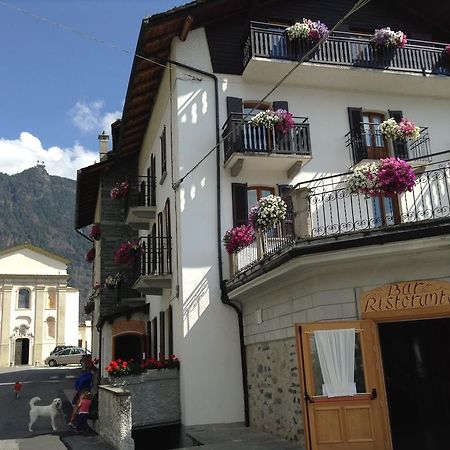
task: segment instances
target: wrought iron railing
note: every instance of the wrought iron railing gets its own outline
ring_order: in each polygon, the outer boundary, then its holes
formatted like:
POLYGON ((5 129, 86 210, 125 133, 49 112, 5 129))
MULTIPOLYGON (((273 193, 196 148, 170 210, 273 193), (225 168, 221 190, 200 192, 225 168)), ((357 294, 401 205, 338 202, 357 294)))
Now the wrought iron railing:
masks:
POLYGON ((152 275, 156 276, 172 274, 172 241, 171 237, 165 237, 150 235, 140 238, 138 242, 142 249, 140 257, 136 259, 137 266, 136 267, 137 274, 143 276, 152 275))
POLYGON ((294 117, 294 127, 285 133, 275 129, 268 129, 265 127, 255 127, 251 125, 250 118, 243 114, 239 114, 233 113, 224 124, 223 129, 225 161, 235 152, 243 153, 280 154, 291 154, 311 156, 311 145, 308 119, 301 117, 294 117))
MULTIPOLYGON (((404 48, 387 48, 374 46, 370 41, 370 36, 365 34, 334 31, 318 48, 308 59, 311 62, 379 69, 427 74, 437 74, 450 75, 450 57, 444 52, 446 44, 433 42, 408 39, 408 42, 404 48)), ((312 48, 313 44, 305 40, 297 40, 290 41, 285 34, 286 27, 258 22, 250 22, 250 29, 244 42, 243 59, 244 69, 252 57, 262 57, 276 59, 298 61, 312 48)))
POLYGON ((450 161, 442 161, 428 165, 428 170, 418 172, 415 184, 412 190, 393 197, 368 197, 362 194, 351 194, 346 187, 348 174, 327 177, 298 184, 296 188, 305 188, 308 193, 306 197, 306 206, 303 214, 292 215, 295 221, 300 220, 308 224, 306 234, 300 237, 294 235, 294 222, 290 220, 289 228, 283 231, 283 222, 277 229, 271 229, 259 234, 256 241, 250 246, 243 249, 231 258, 231 276, 241 273, 258 263, 276 254, 280 254, 295 244, 300 244, 303 240, 320 239, 341 235, 378 230, 390 231, 403 225, 450 218, 450 161))
POLYGON ((156 178, 149 175, 144 176, 139 176, 131 180, 129 184, 129 191, 127 199, 127 207, 146 206, 156 206, 156 178))
POLYGON ((394 140, 386 138, 381 132, 379 124, 373 123, 361 123, 359 127, 353 129, 345 135, 346 145, 350 151, 354 165, 364 159, 377 159, 391 155, 396 156, 402 159, 417 159, 428 160, 431 152, 429 132, 427 127, 421 127, 419 136, 416 140, 411 138, 394 140))

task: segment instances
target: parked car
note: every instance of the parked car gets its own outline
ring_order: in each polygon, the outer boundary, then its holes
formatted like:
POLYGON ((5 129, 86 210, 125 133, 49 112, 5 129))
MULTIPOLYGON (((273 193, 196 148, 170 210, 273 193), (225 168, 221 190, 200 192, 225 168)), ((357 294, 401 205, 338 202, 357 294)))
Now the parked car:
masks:
POLYGON ((50 353, 50 355, 57 353, 62 350, 68 348, 74 348, 77 346, 65 345, 57 345, 50 353))
POLYGON ((90 353, 83 348, 77 347, 70 347, 61 350, 54 354, 49 355, 45 360, 45 364, 47 364, 51 367, 54 367, 58 365, 77 364, 81 364, 83 356, 90 353))

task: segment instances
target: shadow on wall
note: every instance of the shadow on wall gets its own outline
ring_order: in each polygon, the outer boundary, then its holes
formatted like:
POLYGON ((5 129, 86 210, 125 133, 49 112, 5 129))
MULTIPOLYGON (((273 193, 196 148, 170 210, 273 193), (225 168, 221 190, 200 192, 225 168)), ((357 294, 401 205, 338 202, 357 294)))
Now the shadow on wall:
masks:
POLYGON ((183 328, 184 338, 186 336, 208 307, 210 303, 209 286, 207 277, 210 271, 209 269, 208 271, 189 296, 183 303, 183 328))

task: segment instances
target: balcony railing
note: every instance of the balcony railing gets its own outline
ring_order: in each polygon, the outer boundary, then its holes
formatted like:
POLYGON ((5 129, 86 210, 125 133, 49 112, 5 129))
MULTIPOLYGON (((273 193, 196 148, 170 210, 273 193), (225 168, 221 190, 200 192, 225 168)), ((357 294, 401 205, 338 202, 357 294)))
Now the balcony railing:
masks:
MULTIPOLYGON (((450 75, 450 59, 444 52, 445 44, 426 41, 413 40, 409 39, 405 47, 396 49, 384 48, 377 48, 370 43, 370 36, 364 34, 344 32, 333 32, 308 59, 310 62, 378 69, 387 69, 395 71, 450 75)), ((258 22, 251 22, 249 34, 244 42, 243 68, 245 68, 252 57, 261 57, 274 59, 298 61, 312 48, 312 44, 304 40, 296 40, 290 41, 285 34, 286 27, 258 22)))
POLYGON ((362 160, 367 159, 378 159, 392 155, 406 160, 413 159, 428 160, 431 152, 429 133, 427 127, 420 127, 420 136, 416 139, 404 139, 394 140, 388 139, 382 135, 378 124, 372 123, 361 123, 360 127, 353 129, 345 135, 346 145, 350 150, 353 163, 356 164, 362 160))
POLYGON ((127 199, 127 207, 150 206, 156 206, 156 178, 149 175, 145 176, 139 176, 136 178, 131 180, 129 184, 129 191, 127 199))
POLYGON ((329 177, 299 184, 295 192, 303 191, 305 205, 299 206, 299 212, 293 216, 295 221, 293 224, 296 230, 303 230, 301 236, 295 236, 292 225, 284 232, 282 223, 279 228, 262 233, 252 245, 233 255, 231 267, 231 276, 244 272, 256 264, 305 241, 318 240, 326 238, 349 235, 353 233, 380 230, 387 232, 408 224, 424 223, 435 220, 450 219, 450 161, 431 164, 429 169, 417 175, 415 185, 411 192, 406 192, 394 197, 380 197, 369 198, 363 195, 350 194, 346 187, 346 176, 329 177))
POLYGON ((245 119, 246 114, 237 114, 233 113, 228 119, 224 125, 223 129, 225 161, 234 153, 286 154, 291 155, 296 155, 311 156, 311 147, 309 125, 307 118, 299 117, 294 117, 295 126, 285 134, 275 129, 270 130, 264 127, 255 127, 251 125, 250 118, 245 119))
POLYGON ((172 275, 172 256, 171 258, 172 244, 171 237, 152 236, 150 233, 148 236, 140 238, 138 242, 141 246, 143 250, 140 258, 137 259, 138 266, 137 271, 139 276, 155 276, 172 275))

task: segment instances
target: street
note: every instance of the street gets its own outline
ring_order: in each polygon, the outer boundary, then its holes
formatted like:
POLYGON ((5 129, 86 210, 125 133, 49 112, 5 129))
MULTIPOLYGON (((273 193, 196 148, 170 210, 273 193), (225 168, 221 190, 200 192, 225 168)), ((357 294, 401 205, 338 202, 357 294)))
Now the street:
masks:
POLYGON ((36 395, 42 399, 36 405, 49 405, 54 398, 59 397, 63 402, 63 416, 67 418, 70 414, 71 410, 70 398, 73 393, 73 383, 80 373, 80 366, 51 368, 45 367, 36 367, 22 366, 22 367, 0 368, 0 450, 23 450, 66 449, 58 437, 63 433, 72 433, 70 429, 60 416, 56 420, 57 431, 53 433, 50 422, 50 418, 39 418, 34 425, 34 433, 28 432, 29 414, 29 400, 36 395), (15 400, 12 386, 15 381, 20 381, 23 385, 21 394, 19 399, 15 400))

